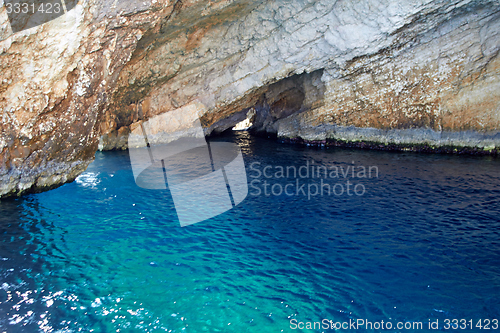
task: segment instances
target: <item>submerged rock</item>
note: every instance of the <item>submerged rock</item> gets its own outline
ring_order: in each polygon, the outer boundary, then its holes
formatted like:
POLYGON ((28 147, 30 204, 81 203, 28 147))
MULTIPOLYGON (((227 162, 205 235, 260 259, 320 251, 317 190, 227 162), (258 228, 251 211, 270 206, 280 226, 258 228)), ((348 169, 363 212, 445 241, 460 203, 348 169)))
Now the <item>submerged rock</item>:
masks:
POLYGON ((0 107, 3 111, 0 138, 0 197, 48 189, 74 179, 92 161, 96 149, 125 149, 130 129, 154 116, 195 103, 206 134, 222 132, 247 118, 248 111, 253 110, 251 130, 277 136, 284 140, 327 143, 335 142, 369 146, 420 147, 479 150, 494 153, 500 146, 500 2, 486 0, 464 1, 419 0, 415 1, 340 0, 336 1, 252 1, 248 0, 182 1, 150 0, 146 1, 82 0, 66 13, 46 23, 23 30, 18 26, 12 31, 5 6, 0 11, 0 107))

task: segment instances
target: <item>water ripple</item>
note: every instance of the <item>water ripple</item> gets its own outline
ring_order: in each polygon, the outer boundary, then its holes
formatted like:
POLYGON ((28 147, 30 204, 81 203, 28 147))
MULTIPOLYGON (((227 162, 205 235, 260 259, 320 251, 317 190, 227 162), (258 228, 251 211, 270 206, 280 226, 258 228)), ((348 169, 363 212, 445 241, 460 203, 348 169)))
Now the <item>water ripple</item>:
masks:
MULTIPOLYGON (((117 332, 216 332, 277 332, 290 330, 290 319, 317 321, 326 318, 336 321, 353 319, 426 321, 435 318, 498 318, 500 306, 500 161, 490 158, 405 154, 352 150, 308 148, 278 144, 241 134, 214 139, 235 141, 242 149, 247 167, 254 161, 263 165, 301 166, 308 162, 326 166, 377 165, 379 178, 357 180, 367 188, 364 196, 353 196, 250 196, 234 209, 210 220, 184 228, 179 227, 172 200, 168 191, 143 190, 134 185, 127 152, 97 153, 95 162, 74 182, 52 191, 0 203, 0 228, 2 235, 0 254, 0 327, 8 332, 117 332)), ((285 185, 294 179, 271 179, 274 183, 285 185)), ((304 179, 305 184, 313 184, 318 179, 304 179)))

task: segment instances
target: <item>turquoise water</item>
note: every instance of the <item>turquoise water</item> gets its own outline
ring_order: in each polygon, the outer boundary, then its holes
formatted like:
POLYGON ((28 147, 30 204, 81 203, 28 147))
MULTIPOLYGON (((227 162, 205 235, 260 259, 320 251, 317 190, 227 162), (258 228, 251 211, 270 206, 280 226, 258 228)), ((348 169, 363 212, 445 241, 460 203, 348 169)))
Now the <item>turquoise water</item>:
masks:
MULTIPOLYGON (((211 140, 236 142, 241 148, 247 169, 250 195, 234 209, 209 220, 183 228, 179 226, 172 199, 167 191, 141 189, 135 185, 127 152, 97 153, 95 162, 76 181, 55 190, 0 202, 0 331, 19 332, 290 332, 292 318, 299 322, 330 320, 341 322, 359 319, 398 322, 437 322, 443 331, 446 319, 480 320, 500 318, 500 160, 489 157, 451 156, 300 147, 252 137, 240 133, 211 140), (321 166, 340 172, 339 178, 322 179, 330 185, 346 186, 346 180, 357 186, 358 193, 309 196, 295 189, 296 182, 314 190, 321 178, 275 175, 280 166, 299 169, 303 165, 321 166), (342 175, 342 169, 375 166, 378 174, 365 177, 359 174, 342 175), (276 194, 288 184, 291 195, 264 195, 263 181, 267 181, 276 194), (267 165, 273 177, 258 176, 267 165)), ((302 330, 320 332, 326 329, 302 330)))

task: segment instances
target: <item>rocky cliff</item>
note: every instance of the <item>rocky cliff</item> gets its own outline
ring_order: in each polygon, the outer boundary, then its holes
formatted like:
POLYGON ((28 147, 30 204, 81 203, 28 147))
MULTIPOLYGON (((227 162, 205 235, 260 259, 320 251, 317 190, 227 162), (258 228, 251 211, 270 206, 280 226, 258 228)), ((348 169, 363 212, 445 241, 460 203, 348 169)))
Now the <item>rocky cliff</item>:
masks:
POLYGON ((81 0, 66 14, 45 23, 13 33, 5 5, 0 11, 0 107, 3 113, 0 139, 0 197, 47 189, 72 180, 92 161, 96 149, 125 149, 129 130, 154 116, 191 104, 196 106, 206 134, 224 131, 252 114, 252 131, 275 135, 283 139, 325 143, 412 149, 419 147, 457 151, 464 149, 495 153, 500 145, 500 3, 496 1, 384 0, 291 0, 269 1, 232 0, 211 1, 181 0, 114 1, 81 0))

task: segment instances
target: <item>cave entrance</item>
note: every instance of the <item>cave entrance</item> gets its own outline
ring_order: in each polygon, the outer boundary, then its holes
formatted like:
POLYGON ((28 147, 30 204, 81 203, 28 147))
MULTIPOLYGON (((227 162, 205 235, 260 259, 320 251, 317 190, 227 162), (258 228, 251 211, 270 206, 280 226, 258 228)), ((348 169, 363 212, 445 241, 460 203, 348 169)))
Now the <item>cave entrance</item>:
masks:
POLYGON ((250 108, 247 113, 246 118, 238 123, 234 126, 232 128, 233 131, 247 131, 252 127, 255 120, 256 114, 256 112, 254 108, 250 108))
POLYGON ((223 118, 212 124, 208 132, 216 134, 228 131, 249 131, 253 133, 257 133, 269 135, 277 135, 279 123, 285 119, 321 106, 324 102, 325 85, 322 79, 323 73, 322 69, 309 73, 296 74, 273 83, 259 89, 248 96, 243 96, 242 101, 238 101, 238 107, 230 106, 232 108, 240 110, 238 111, 228 112, 228 116, 223 118))

